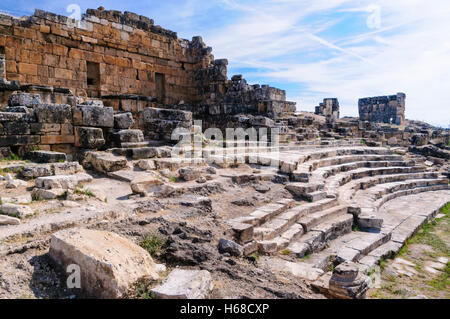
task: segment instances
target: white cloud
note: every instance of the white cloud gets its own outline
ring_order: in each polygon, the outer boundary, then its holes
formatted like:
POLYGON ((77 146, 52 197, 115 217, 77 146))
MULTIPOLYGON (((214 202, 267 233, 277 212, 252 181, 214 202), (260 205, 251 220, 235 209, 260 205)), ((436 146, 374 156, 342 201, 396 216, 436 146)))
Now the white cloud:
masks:
POLYGON ((401 91, 407 93, 407 117, 445 126, 450 125, 450 107, 446 104, 447 92, 450 87, 450 38, 448 32, 450 28, 450 7, 447 0, 436 0, 432 2, 423 0, 369 1, 347 0, 322 1, 318 0, 240 1, 225 0, 225 4, 242 15, 225 27, 207 31, 205 38, 217 57, 229 57, 231 67, 262 67, 264 71, 258 70, 258 75, 276 80, 297 83, 306 89, 289 98, 299 101, 299 109, 310 110, 325 97, 339 97, 343 115, 357 115, 357 99, 366 96, 393 94, 401 91), (381 7, 380 29, 370 29, 365 26, 350 35, 339 32, 343 22, 338 16, 340 12, 362 19, 368 17, 367 9, 371 4, 381 7))

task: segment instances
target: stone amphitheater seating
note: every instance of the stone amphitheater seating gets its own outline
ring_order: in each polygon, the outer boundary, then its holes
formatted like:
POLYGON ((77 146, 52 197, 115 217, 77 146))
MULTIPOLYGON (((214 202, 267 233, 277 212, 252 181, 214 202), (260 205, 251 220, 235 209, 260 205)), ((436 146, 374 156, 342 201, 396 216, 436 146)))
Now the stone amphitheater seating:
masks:
MULTIPOLYGON (((275 203, 259 208, 248 216, 244 216, 230 221, 234 225, 235 237, 242 245, 256 240, 259 251, 272 255, 288 256, 297 258, 298 262, 327 271, 332 263, 337 264, 347 261, 355 261, 368 272, 380 259, 399 251, 403 244, 433 213, 427 212, 418 216, 412 216, 406 225, 401 217, 392 218, 387 215, 378 215, 378 209, 391 200, 404 196, 449 189, 449 181, 427 167, 418 165, 413 161, 405 161, 402 156, 394 154, 390 149, 344 145, 330 148, 284 147, 279 154, 279 169, 290 176, 292 182, 286 185, 286 189, 293 194, 295 201, 285 200, 287 204, 275 203), (372 224, 377 226, 358 229, 356 227, 372 224)), ((257 155, 259 164, 263 165, 271 156, 257 155)))

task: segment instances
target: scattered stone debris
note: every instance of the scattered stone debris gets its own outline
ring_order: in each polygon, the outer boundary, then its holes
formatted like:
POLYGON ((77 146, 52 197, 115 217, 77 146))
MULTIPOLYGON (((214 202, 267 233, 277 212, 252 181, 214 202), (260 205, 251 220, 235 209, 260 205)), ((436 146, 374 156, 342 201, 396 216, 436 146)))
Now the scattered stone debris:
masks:
MULTIPOLYGON (((158 298, 364 298, 369 284, 368 275, 386 258, 394 257, 402 247, 428 220, 446 218, 441 208, 450 201, 450 131, 405 118, 406 94, 359 99, 359 118, 341 118, 338 98, 325 98, 313 112, 297 112, 296 103, 286 100, 286 91, 266 85, 249 84, 242 75, 228 76, 226 59, 216 59, 200 36, 185 41, 145 16, 102 8, 88 9, 79 22, 69 28, 70 18, 37 9, 30 17, 18 18, 0 13, 0 59, 0 263, 0 298, 16 298, 26 294, 39 298, 95 297, 100 298, 120 298, 139 295, 135 283, 147 282, 144 298, 150 291, 158 298), (81 266, 82 292, 64 287, 67 265, 81 266), (230 127, 249 135, 242 139, 226 134, 230 127), (250 138, 253 131, 268 133, 257 141, 250 138), (162 284, 158 273, 173 270, 162 284), (210 136, 208 129, 217 128, 216 136, 210 136)), ((386 270, 395 276, 416 277, 419 271, 410 261, 399 257, 386 270)), ((444 272, 449 260, 440 259, 424 263, 423 270, 436 276, 444 272)))

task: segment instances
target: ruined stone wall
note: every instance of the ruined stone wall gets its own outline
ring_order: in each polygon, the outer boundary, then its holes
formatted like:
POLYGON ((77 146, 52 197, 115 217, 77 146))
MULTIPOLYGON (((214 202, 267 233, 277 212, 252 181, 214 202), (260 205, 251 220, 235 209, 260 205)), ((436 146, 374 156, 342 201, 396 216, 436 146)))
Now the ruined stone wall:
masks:
MULTIPOLYGON (((197 100, 197 89, 193 73, 200 68, 207 66, 212 59, 209 49, 200 48, 193 42, 177 38, 177 34, 154 25, 152 20, 132 13, 89 9, 80 22, 68 18, 39 10, 32 16, 19 19, 0 14, 0 53, 4 50, 6 62, 5 67, 7 81, 18 81, 22 84, 36 84, 71 89, 75 95, 94 97, 118 94, 131 94, 156 97, 160 103, 176 103, 181 100, 192 102, 197 100)), ((5 104, 8 95, 4 93, 0 103, 5 104)))
POLYGON ((230 115, 246 113, 255 114, 265 114, 274 118, 284 113, 296 112, 296 103, 292 102, 286 101, 286 91, 265 85, 251 85, 240 75, 235 75, 229 81, 227 75, 227 60, 222 59, 220 60, 215 60, 209 67, 201 69, 196 72, 196 78, 199 88, 199 95, 202 96, 202 105, 196 109, 197 113, 201 113, 211 115, 230 115))
POLYGON ((323 100, 323 103, 320 103, 318 107, 317 105, 315 109, 315 114, 318 115, 329 116, 333 116, 336 118, 334 119, 339 119, 340 113, 340 108, 339 103, 337 98, 327 98, 323 100))
POLYGON ((397 93, 397 95, 366 98, 364 98, 359 100, 359 110, 360 120, 363 121, 378 122, 391 124, 404 125, 405 123, 405 103, 406 95, 403 93, 397 93))

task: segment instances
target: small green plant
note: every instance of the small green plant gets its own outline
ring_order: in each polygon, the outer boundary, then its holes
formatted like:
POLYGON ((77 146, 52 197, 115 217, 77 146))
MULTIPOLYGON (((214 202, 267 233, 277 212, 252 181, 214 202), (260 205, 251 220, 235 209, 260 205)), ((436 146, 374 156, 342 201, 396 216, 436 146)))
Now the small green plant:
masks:
POLYGON ((137 297, 140 299, 154 299, 156 298, 155 294, 151 291, 149 290, 147 285, 143 283, 139 283, 136 288, 137 297))
POLYGON ((280 252, 282 254, 280 255, 288 256, 292 254, 292 251, 288 249, 285 249, 280 252))
POLYGON ((4 213, 0 210, 0 215, 5 215, 16 218, 20 219, 20 215, 17 213, 6 214, 4 213))
POLYGON ((173 183, 176 183, 178 180, 178 178, 173 176, 169 176, 171 177, 168 177, 169 181, 173 183))
POLYGON ((108 198, 106 196, 104 199, 105 204, 106 203, 108 202, 108 198))
POLYGON ((21 157, 20 158, 17 154, 13 153, 8 157, 4 157, 6 158, 1 159, 1 161, 18 161, 22 160, 21 157))
POLYGON ((77 185, 74 190, 74 193, 80 195, 85 195, 92 198, 92 197, 96 197, 95 196, 92 191, 88 189, 84 189, 82 185, 77 185))
POLYGON ((164 246, 167 240, 163 236, 154 234, 150 234, 152 235, 147 235, 139 244, 140 246, 149 252, 152 257, 156 257, 160 255, 164 252, 164 246))
POLYGON ((381 270, 382 271, 383 271, 387 265, 387 260, 385 258, 381 258, 379 262, 379 266, 381 270))
POLYGON ((366 145, 367 143, 368 142, 364 139, 361 139, 361 144, 362 144, 366 145))
POLYGON ((450 287, 450 278, 449 280, 450 274, 450 262, 446 263, 446 267, 440 276, 428 282, 429 285, 438 290, 443 290, 441 291, 448 290, 450 287))
POLYGON ((309 253, 305 254, 305 255, 302 259, 302 260, 306 260, 310 259, 311 255, 312 254, 309 253))
POLYGON ((260 257, 259 253, 257 252, 254 253, 249 255, 248 257, 254 259, 255 261, 259 261, 260 257))

